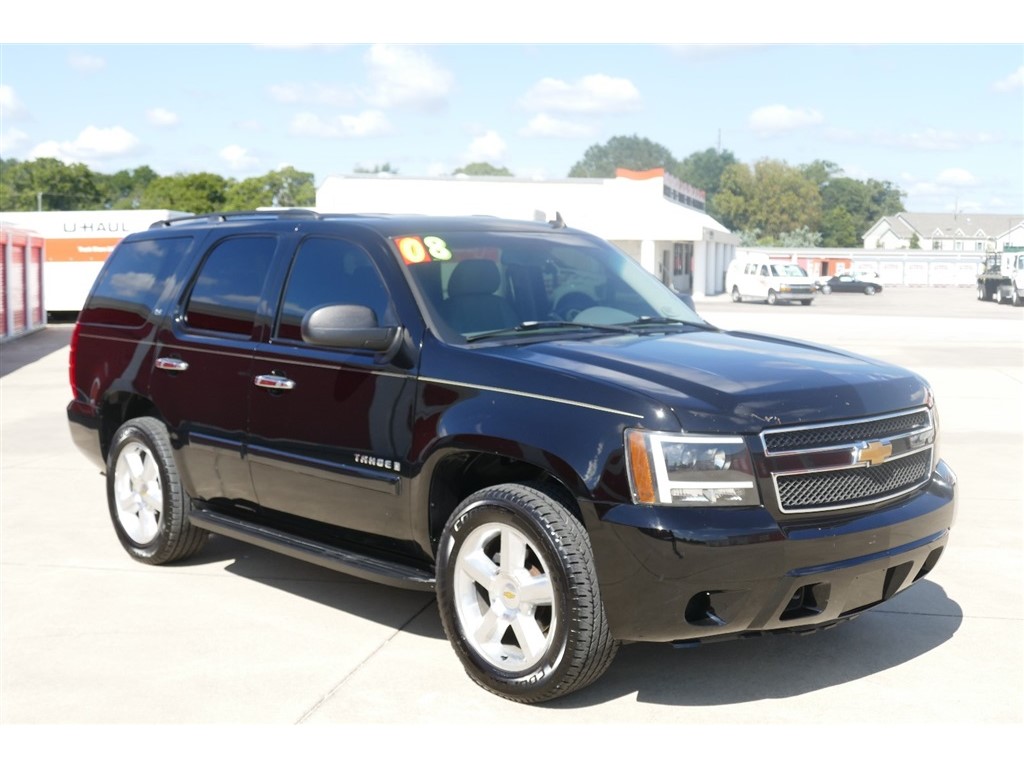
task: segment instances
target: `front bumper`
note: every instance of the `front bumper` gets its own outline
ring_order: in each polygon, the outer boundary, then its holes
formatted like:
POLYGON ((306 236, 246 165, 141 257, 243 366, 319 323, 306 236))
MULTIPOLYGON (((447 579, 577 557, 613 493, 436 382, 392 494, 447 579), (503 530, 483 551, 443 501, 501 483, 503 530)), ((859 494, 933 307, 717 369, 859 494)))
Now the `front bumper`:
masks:
POLYGON ((613 636, 620 640, 689 643, 774 631, 804 631, 841 621, 895 596, 931 571, 945 547, 956 515, 956 477, 950 468, 940 460, 930 482, 914 495, 875 510, 826 515, 791 515, 780 521, 763 507, 703 509, 618 505, 595 509, 588 523, 602 595, 613 636))

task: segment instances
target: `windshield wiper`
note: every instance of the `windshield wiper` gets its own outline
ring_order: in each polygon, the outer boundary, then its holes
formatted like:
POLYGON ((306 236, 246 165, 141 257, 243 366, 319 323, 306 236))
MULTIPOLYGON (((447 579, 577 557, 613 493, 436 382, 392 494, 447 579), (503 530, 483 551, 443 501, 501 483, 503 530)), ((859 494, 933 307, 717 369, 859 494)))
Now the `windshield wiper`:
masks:
POLYGON ((498 330, 486 331, 468 335, 464 338, 469 342, 539 330, 562 329, 574 329, 600 331, 600 332, 621 334, 628 331, 628 325, 609 325, 577 322, 561 320, 542 320, 540 321, 526 321, 513 327, 498 330))
POLYGON ((712 325, 702 320, 689 320, 656 316, 648 316, 644 315, 639 317, 635 320, 619 324, 622 328, 631 328, 637 326, 662 325, 683 325, 701 328, 712 328, 712 325))

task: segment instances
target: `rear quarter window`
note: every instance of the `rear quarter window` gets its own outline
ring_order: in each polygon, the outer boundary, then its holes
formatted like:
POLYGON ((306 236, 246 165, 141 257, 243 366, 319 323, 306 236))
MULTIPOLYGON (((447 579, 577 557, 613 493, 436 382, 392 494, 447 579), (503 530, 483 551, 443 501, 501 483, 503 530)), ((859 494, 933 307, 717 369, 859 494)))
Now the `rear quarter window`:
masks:
POLYGON ((180 264, 189 251, 193 241, 193 237, 175 237, 121 242, 110 256, 99 276, 80 318, 83 323, 138 327, 146 323, 180 264))

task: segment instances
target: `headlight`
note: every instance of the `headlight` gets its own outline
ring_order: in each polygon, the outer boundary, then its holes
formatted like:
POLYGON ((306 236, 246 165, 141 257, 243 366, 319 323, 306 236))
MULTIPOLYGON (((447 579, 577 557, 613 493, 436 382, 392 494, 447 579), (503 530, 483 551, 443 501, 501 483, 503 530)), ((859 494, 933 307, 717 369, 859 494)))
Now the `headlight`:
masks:
POLYGON ((628 472, 633 498, 636 503, 685 506, 752 506, 760 503, 750 456, 743 439, 738 437, 705 436, 659 433, 630 429, 625 434, 628 472))

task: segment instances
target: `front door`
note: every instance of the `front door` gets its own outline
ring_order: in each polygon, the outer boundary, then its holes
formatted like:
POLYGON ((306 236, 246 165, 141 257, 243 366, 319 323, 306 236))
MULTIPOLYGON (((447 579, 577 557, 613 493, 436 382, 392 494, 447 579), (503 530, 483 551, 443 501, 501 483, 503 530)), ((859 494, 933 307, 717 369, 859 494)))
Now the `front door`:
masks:
POLYGON ((379 354, 355 349, 322 348, 302 341, 301 319, 308 310, 326 304, 356 304, 372 308, 381 327, 399 325, 392 301, 370 254, 360 244, 341 238, 312 235, 298 245, 268 341, 257 345, 250 398, 250 464, 259 506, 354 530, 397 538, 408 538, 408 514, 402 506, 403 457, 408 456, 415 388, 414 372, 395 365, 379 354))

